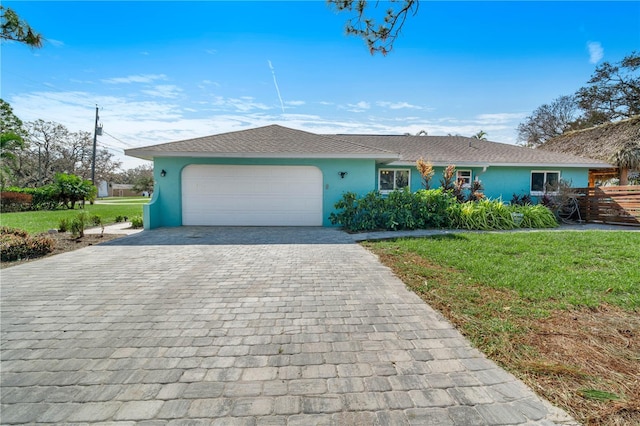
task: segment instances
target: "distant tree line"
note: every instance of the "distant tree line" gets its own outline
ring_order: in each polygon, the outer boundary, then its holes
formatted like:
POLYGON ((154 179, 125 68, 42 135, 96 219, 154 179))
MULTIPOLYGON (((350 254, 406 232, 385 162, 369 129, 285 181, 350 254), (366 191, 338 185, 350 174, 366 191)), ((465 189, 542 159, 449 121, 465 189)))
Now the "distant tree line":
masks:
POLYGON ((549 103, 539 107, 518 126, 518 141, 525 146, 536 147, 553 138, 569 131, 582 129, 635 116, 640 114, 640 53, 633 52, 616 63, 605 62, 597 66, 592 76, 585 86, 579 89, 574 94, 561 96, 549 103))
MULTIPOLYGON (((41 187, 54 182, 58 174, 71 174, 86 180, 91 178, 91 168, 93 149, 93 137, 90 132, 82 131, 72 132, 63 125, 58 123, 45 121, 40 119, 24 123, 14 113, 9 103, 0 98, 0 157, 2 161, 0 172, 0 187, 14 186, 19 187, 41 187)), ((96 182, 105 181, 112 183, 124 183, 138 185, 140 192, 153 190, 153 166, 145 165, 128 170, 121 170, 122 163, 116 159, 114 155, 105 148, 99 148, 96 152, 95 174, 96 182)))

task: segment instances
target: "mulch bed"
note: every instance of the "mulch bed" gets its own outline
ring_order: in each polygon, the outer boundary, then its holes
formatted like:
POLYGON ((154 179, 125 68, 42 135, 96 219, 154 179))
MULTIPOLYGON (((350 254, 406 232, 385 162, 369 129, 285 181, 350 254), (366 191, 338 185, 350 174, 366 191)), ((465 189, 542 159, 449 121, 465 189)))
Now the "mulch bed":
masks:
POLYGON ((106 234, 102 235, 96 234, 87 234, 83 237, 79 238, 75 238, 70 233, 45 234, 45 235, 51 238, 55 241, 55 246, 54 251, 44 256, 9 262, 0 262, 0 268, 5 268, 29 262, 67 252, 113 240, 125 236, 124 234, 106 234))

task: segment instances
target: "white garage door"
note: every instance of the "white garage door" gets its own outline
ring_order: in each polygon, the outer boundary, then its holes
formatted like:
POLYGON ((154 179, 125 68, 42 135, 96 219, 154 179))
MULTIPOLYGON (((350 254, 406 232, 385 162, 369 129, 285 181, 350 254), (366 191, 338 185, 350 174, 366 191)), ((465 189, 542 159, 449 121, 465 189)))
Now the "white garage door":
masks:
POLYGON ((322 226, 322 192, 323 182, 322 173, 318 168, 310 166, 249 166, 227 165, 191 165, 184 168, 182 174, 182 225, 231 226, 322 226))

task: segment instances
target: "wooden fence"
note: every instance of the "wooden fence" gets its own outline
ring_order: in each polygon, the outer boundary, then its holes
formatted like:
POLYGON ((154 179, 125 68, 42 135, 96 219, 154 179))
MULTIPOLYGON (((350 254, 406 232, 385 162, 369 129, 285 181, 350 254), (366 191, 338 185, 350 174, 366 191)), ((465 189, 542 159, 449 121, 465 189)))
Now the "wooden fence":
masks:
POLYGON ((640 226, 640 185, 634 186, 619 186, 587 188, 572 188, 578 196, 581 217, 584 221, 612 224, 619 224, 636 226, 640 226))

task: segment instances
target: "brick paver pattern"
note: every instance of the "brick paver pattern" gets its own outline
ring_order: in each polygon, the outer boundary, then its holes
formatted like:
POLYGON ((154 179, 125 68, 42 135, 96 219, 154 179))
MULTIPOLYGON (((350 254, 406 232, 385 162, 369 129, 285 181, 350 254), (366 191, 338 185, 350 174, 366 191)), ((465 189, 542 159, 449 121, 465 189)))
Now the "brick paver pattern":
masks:
POLYGON ((147 231, 97 246, 5 269, 1 273, 1 424, 70 423, 264 425, 545 425, 574 423, 568 415, 538 398, 529 388, 472 348, 456 329, 410 291, 377 258, 338 230, 317 228, 178 228, 147 231))

